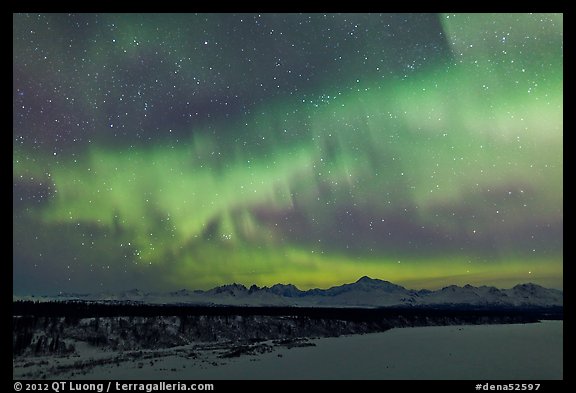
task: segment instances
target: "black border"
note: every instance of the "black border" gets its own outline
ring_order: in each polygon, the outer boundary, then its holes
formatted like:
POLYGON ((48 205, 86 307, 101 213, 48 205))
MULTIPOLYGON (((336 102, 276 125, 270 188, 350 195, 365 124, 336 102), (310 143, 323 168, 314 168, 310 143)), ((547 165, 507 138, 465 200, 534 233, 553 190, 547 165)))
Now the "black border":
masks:
MULTIPOLYGON (((565 12, 569 2, 540 2, 536 4, 509 2, 478 3, 466 2, 437 4, 433 2, 417 3, 400 2, 396 3, 387 3, 371 1, 365 3, 332 1, 326 5, 318 2, 299 3, 301 4, 272 2, 228 2, 220 4, 213 2, 182 2, 162 3, 159 8, 156 2, 144 2, 140 3, 124 2, 111 3, 67 1, 52 2, 36 0, 32 1, 9 2, 13 13, 26 12, 203 12, 409 12, 469 12, 482 10, 484 12, 565 12)), ((260 390, 268 392, 281 384, 281 388, 310 390, 314 389, 335 388, 355 391, 362 388, 374 388, 386 391, 414 390, 418 391, 437 390, 444 392, 460 392, 475 391, 475 384, 541 383, 539 391, 546 392, 564 391, 573 376, 565 370, 570 363, 566 351, 564 351, 564 381, 505 381, 487 380, 469 381, 455 380, 427 381, 402 380, 384 381, 237 381, 189 381, 199 383, 213 383, 216 391, 256 391, 260 390)), ((564 319, 568 326, 573 326, 571 309, 573 305, 569 278, 573 277, 571 263, 564 263, 564 307, 569 311, 564 314, 564 319)), ((10 263, 10 275, 6 274, 6 282, 2 287, 5 294, 2 299, 11 299, 13 267, 10 263)), ((564 324, 564 348, 572 348, 573 338, 564 324)), ((3 325, 12 331, 12 317, 7 312, 9 320, 3 325)), ((151 383, 155 381, 123 380, 118 382, 151 383)), ((54 381, 20 381, 24 383, 38 382, 49 384, 54 381)), ((7 331, 5 348, 10 348, 9 335, 7 331)), ((571 87, 571 72, 565 72, 568 82, 571 87)), ((87 383, 101 383, 106 381, 83 380, 87 383)), ((11 391, 15 391, 14 380, 9 384, 11 391)), ((564 211, 570 212, 570 206, 564 206, 564 211)), ((8 364, 10 351, 6 351, 8 364)), ((571 50, 566 50, 566 54, 570 55, 571 50)), ((574 119, 568 115, 567 120, 574 119)))

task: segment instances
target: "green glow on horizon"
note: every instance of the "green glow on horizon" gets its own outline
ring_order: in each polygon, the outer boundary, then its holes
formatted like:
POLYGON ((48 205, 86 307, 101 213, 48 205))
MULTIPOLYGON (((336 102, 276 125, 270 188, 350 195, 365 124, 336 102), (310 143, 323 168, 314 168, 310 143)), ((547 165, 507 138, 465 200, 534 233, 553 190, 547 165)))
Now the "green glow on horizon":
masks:
POLYGON ((233 245, 223 246, 207 245, 194 251, 195 259, 182 264, 169 279, 173 287, 180 287, 209 289, 216 285, 221 285, 234 282, 246 285, 270 286, 279 283, 291 283, 301 289, 324 288, 356 281, 360 271, 371 277, 381 278, 414 289, 434 289, 453 284, 457 285, 474 284, 503 287, 525 282, 532 282, 544 285, 557 285, 556 277, 562 274, 562 258, 547 259, 533 258, 528 260, 512 256, 504 258, 505 263, 481 262, 472 264, 469 256, 459 256, 427 257, 419 256, 397 259, 377 257, 354 259, 349 256, 296 248, 254 248, 238 247, 233 245), (222 261, 218 264, 209 263, 214 260, 222 261), (234 259, 229 257, 233 251, 234 259))

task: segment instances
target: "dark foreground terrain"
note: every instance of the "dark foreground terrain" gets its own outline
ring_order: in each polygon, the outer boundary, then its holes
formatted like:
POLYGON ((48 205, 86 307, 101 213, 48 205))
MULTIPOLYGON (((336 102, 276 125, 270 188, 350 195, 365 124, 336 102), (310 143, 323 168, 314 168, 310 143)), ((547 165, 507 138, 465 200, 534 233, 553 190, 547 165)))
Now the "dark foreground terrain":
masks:
MULTIPOLYGON (((470 341, 475 345, 484 340, 482 333, 466 332, 474 325, 510 326, 514 332, 522 326, 547 324, 531 324, 540 320, 563 319, 562 307, 536 308, 488 308, 464 306, 385 308, 362 309, 356 308, 242 307, 130 304, 126 303, 102 303, 81 301, 63 302, 25 302, 13 302, 13 377, 26 379, 79 378, 162 378, 171 377, 194 378, 296 378, 313 369, 310 378, 342 378, 350 367, 329 366, 324 374, 308 365, 310 359, 333 359, 332 351, 336 351, 336 357, 358 363, 366 359, 367 365, 360 373, 345 377, 390 378, 410 377, 409 367, 398 362, 405 358, 406 351, 416 345, 419 353, 428 343, 437 342, 440 348, 430 348, 431 353, 447 350, 453 342, 459 349, 458 341, 470 334, 480 338, 470 341), (382 369, 373 369, 374 363, 363 357, 364 350, 355 355, 346 348, 356 337, 368 338, 366 352, 374 345, 381 345, 385 357, 380 363, 382 369), (429 329, 455 329, 417 333, 417 329, 395 329, 393 328, 437 326, 429 329), (406 331, 409 335, 402 339, 394 338, 398 331, 406 331), (416 341, 423 333, 425 339, 421 344, 416 341), (277 370, 284 370, 285 374, 279 375, 277 370)), ((502 346, 530 331, 522 329, 510 336, 504 332, 502 346)), ((527 359, 542 354, 543 348, 535 347, 534 354, 521 355, 527 359)), ((555 366, 552 374, 547 372, 542 375, 561 375, 561 368, 555 366)), ((452 348, 446 355, 449 360, 456 348, 452 348)), ((522 368, 524 372, 533 375, 533 370, 522 368)), ((494 337, 492 337, 486 346, 490 349, 494 337)))
POLYGON ((75 354, 75 345, 79 342, 92 346, 114 350, 128 350, 170 348, 197 342, 233 342, 242 345, 271 340, 295 340, 299 339, 382 332, 393 328, 427 326, 532 323, 544 319, 563 319, 563 310, 559 307, 537 308, 488 308, 464 306, 360 309, 356 308, 243 307, 223 307, 129 304, 108 304, 84 302, 54 302, 38 303, 26 301, 13 303, 13 356, 32 356, 54 354, 75 354))

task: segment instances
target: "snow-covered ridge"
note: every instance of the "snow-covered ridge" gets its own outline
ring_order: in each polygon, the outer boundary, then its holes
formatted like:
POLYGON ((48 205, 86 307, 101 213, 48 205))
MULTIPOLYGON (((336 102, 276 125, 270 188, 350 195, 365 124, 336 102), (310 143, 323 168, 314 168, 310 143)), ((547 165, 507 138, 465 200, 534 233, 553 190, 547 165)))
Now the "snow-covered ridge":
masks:
POLYGON ((13 296, 13 301, 20 300, 50 301, 57 300, 78 300, 112 302, 134 302, 152 304, 232 305, 241 306, 293 306, 316 307, 367 307, 400 306, 461 305, 482 306, 563 306, 563 292, 555 289, 550 289, 531 283, 517 285, 509 290, 486 286, 477 287, 466 285, 462 287, 451 285, 435 291, 425 290, 412 290, 383 280, 370 278, 365 276, 353 283, 324 289, 314 289, 303 291, 291 284, 277 284, 270 287, 260 287, 253 285, 249 288, 237 283, 217 287, 206 291, 192 291, 184 289, 167 293, 144 292, 136 289, 115 293, 85 294, 69 294, 63 293, 56 296, 13 296))

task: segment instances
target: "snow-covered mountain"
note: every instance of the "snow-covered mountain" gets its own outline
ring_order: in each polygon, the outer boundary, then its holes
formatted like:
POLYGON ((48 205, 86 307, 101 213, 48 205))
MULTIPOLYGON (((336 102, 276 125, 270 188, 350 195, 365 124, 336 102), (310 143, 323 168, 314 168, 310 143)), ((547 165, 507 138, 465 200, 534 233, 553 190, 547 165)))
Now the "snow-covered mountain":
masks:
POLYGON ((435 291, 427 290, 411 290, 384 280, 374 279, 365 276, 355 282, 325 289, 314 289, 303 291, 293 285, 277 284, 271 287, 260 287, 253 285, 249 288, 237 283, 217 287, 206 291, 192 291, 184 289, 175 292, 161 293, 145 292, 135 289, 119 293, 104 293, 92 295, 84 294, 61 294, 55 297, 13 297, 13 300, 35 300, 39 301, 60 300, 80 300, 126 302, 139 302, 153 304, 185 304, 208 305, 328 307, 360 307, 461 305, 478 306, 563 306, 563 292, 555 289, 548 289, 532 283, 521 284, 509 289, 501 289, 486 286, 476 287, 469 285, 462 287, 451 285, 435 291))

